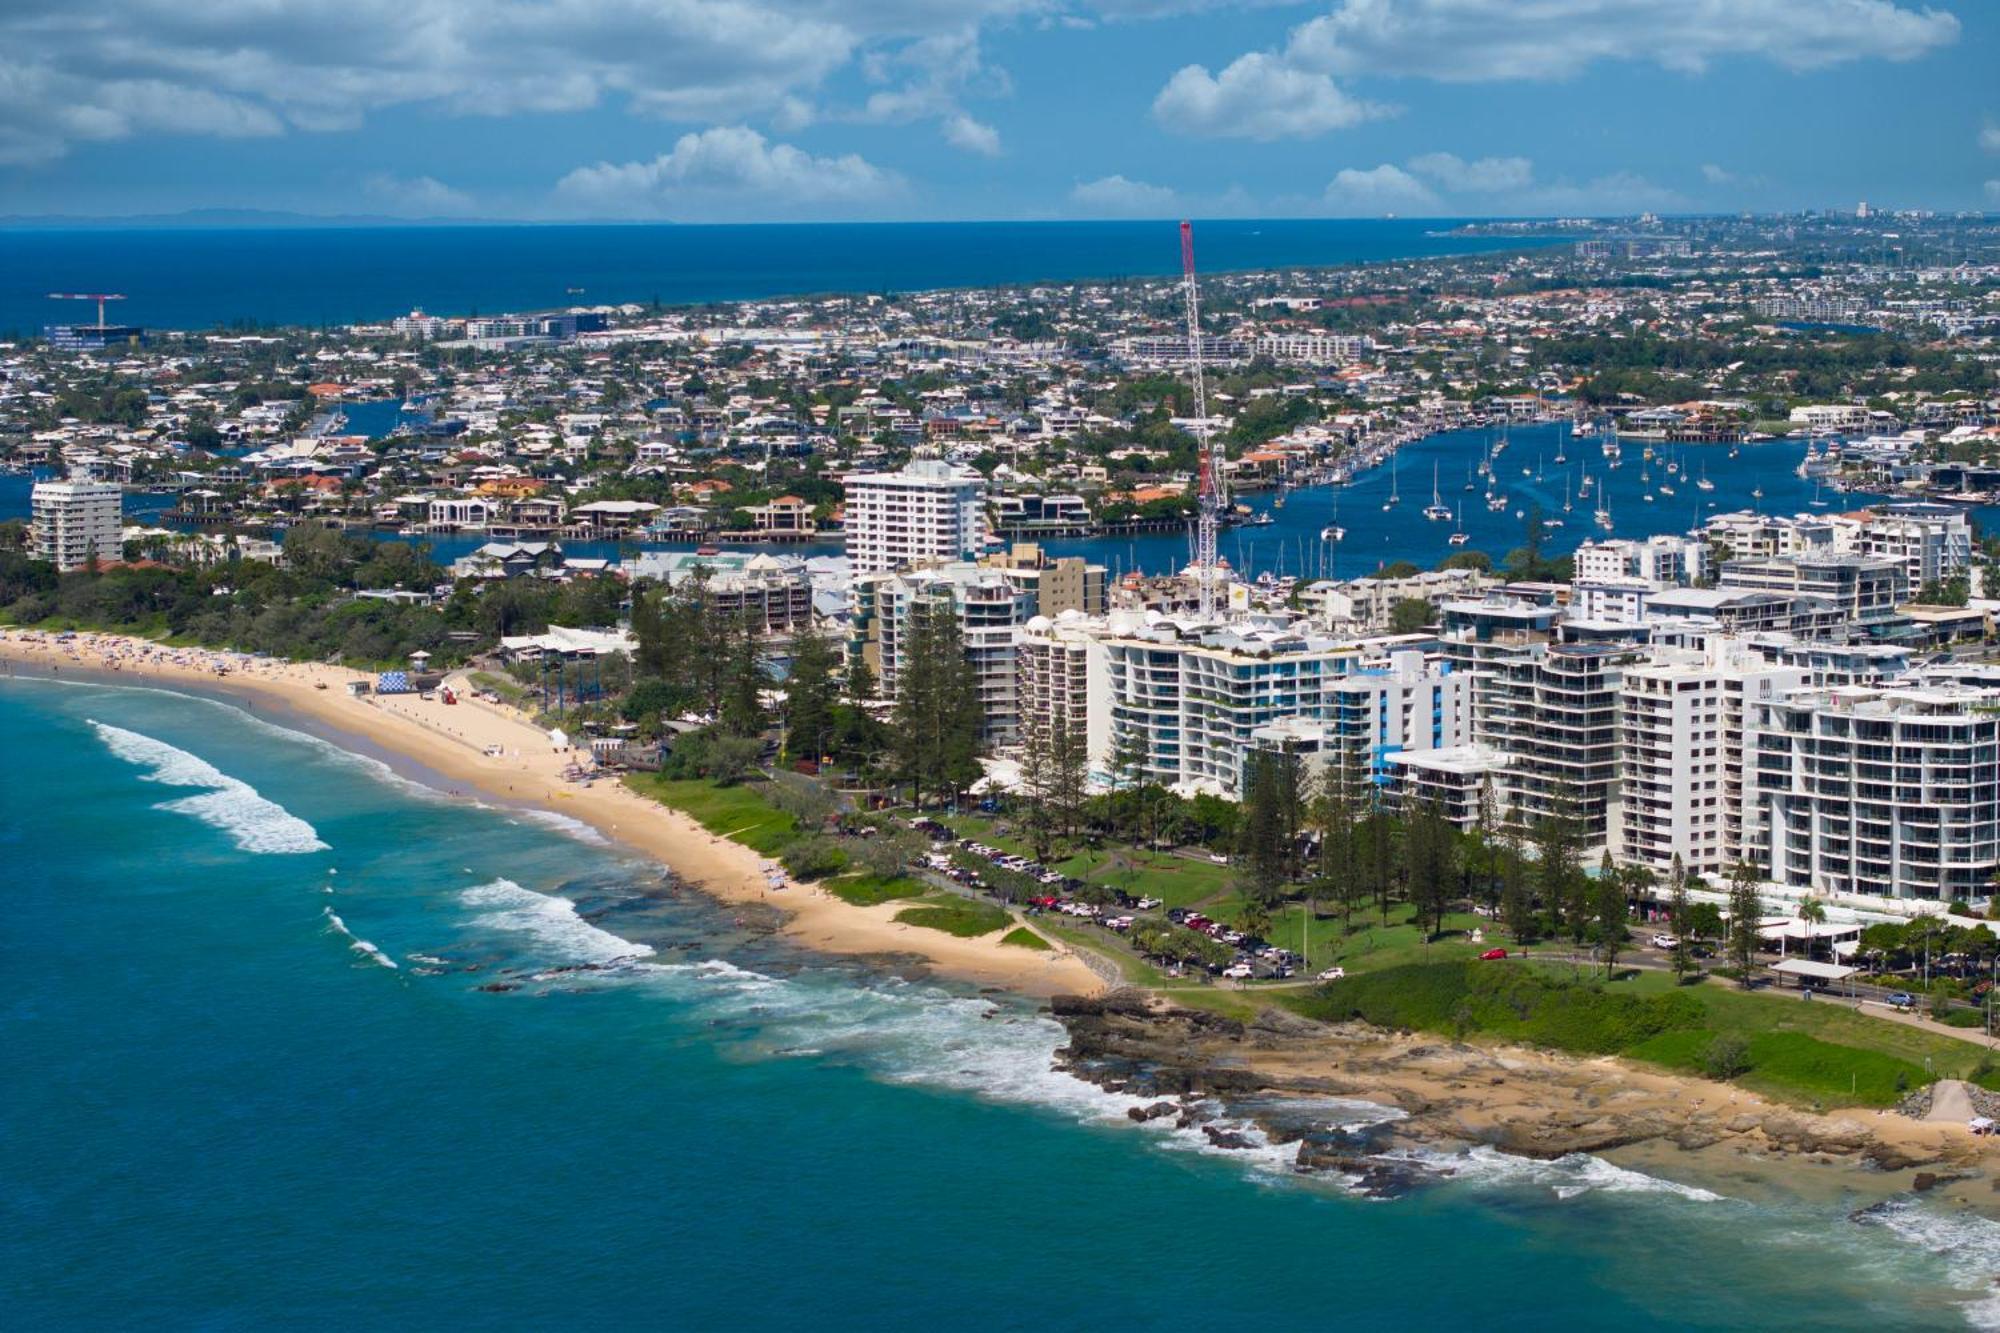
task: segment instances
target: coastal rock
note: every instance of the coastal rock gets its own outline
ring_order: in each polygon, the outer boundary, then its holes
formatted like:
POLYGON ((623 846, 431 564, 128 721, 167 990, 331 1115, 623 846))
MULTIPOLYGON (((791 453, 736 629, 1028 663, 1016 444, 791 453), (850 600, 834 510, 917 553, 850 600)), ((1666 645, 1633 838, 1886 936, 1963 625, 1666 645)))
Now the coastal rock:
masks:
POLYGON ((1932 1165, 1939 1160, 1938 1154, 1910 1146, 1901 1145, 1877 1140, 1869 1144, 1862 1154, 1870 1163, 1882 1170, 1892 1171, 1932 1165))
POLYGON ((1177 1114, 1181 1109, 1177 1104, 1169 1101, 1160 1101, 1146 1107, 1133 1107, 1128 1109, 1128 1117, 1137 1122, 1143 1123, 1177 1114))
POLYGON ((1249 1150, 1256 1146, 1254 1142, 1240 1132, 1224 1129, 1214 1125, 1204 1125, 1201 1130, 1213 1147, 1226 1150, 1249 1150))
POLYGON ((1928 1192, 1940 1186, 1969 1178, 1959 1173, 1938 1173, 1927 1171, 1919 1171, 1913 1178, 1911 1187, 1914 1192, 1921 1193, 1928 1192))

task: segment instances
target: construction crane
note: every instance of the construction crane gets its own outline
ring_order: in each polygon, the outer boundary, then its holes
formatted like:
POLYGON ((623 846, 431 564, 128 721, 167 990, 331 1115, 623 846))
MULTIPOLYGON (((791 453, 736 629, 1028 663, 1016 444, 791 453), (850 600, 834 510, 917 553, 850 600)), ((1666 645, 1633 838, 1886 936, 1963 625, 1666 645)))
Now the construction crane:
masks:
POLYGON ((94 293, 70 293, 52 292, 47 294, 47 299, 58 300, 72 300, 95 301, 97 309, 97 328, 106 328, 105 302, 128 299, 124 294, 94 293))
POLYGON ((1214 452, 1206 403, 1198 293, 1191 222, 1183 220, 1180 225, 1189 361, 1194 404, 1194 429, 1198 446, 1195 566, 1201 619, 1212 620, 1216 612, 1218 573, 1217 541, 1226 493, 1214 452))

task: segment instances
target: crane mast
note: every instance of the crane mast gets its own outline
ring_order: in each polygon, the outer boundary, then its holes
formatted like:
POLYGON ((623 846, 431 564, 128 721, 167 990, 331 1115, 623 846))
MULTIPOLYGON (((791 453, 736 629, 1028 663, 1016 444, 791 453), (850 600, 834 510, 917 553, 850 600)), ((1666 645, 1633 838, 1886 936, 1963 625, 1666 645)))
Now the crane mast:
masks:
POLYGON ((1198 450, 1195 560, 1200 616, 1207 621, 1216 614, 1218 571, 1217 542, 1225 494, 1214 452, 1206 402, 1198 292, 1191 223, 1183 220, 1180 225, 1189 360, 1198 450))

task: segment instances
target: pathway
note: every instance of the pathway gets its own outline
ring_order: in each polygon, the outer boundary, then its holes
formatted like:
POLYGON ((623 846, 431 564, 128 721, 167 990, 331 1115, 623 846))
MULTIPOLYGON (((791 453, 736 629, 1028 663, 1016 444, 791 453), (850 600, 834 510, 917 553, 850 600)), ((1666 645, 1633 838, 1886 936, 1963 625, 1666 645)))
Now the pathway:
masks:
POLYGON ((1948 1123, 1964 1126, 1972 1120, 1976 1113, 1966 1084, 1960 1080, 1940 1079, 1932 1085, 1932 1107, 1924 1120, 1935 1123, 1948 1123))

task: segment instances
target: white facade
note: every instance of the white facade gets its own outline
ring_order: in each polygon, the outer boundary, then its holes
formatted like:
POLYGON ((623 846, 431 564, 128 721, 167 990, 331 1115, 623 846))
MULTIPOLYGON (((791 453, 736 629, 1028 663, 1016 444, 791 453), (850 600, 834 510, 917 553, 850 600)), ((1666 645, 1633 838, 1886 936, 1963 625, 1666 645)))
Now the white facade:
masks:
POLYGON ((953 564, 901 574, 879 574, 854 578, 852 589, 854 626, 860 637, 860 651, 876 673, 880 698, 895 700, 906 658, 913 611, 921 606, 950 607, 957 620, 966 658, 974 670, 983 714, 982 740, 996 744, 1010 744, 1019 738, 1021 713, 1018 695, 1017 633, 1036 613, 1036 596, 1001 570, 968 564, 953 564))
POLYGON ((846 479, 845 531, 847 552, 854 574, 890 572, 929 563, 977 558, 985 546, 984 479, 975 470, 932 459, 917 459, 898 472, 849 475, 846 479))
POLYGON ((1773 665, 1734 640, 1715 639, 1703 650, 1657 651, 1651 661, 1625 667, 1619 690, 1619 785, 1610 809, 1609 846, 1617 858, 1668 874, 1677 855, 1687 873, 1721 877, 1742 856, 1746 821, 1755 828, 1755 812, 1748 809, 1742 780, 1747 706, 1771 700, 1806 683, 1803 669, 1773 665))
POLYGON ((122 556, 122 488, 114 483, 74 481, 44 481, 34 485, 31 498, 31 542, 35 558, 52 563, 62 572, 84 568, 93 557, 100 562, 118 561, 122 556))
POLYGON ((1574 580, 1579 584, 1620 582, 1634 579, 1661 586, 1699 582, 1708 574, 1709 550, 1706 541, 1663 535, 1642 540, 1618 539, 1584 542, 1574 554, 1574 580))
POLYGON ((1406 648, 1379 659, 1358 661, 1345 675, 1327 686, 1328 704, 1320 716, 1285 718, 1252 731, 1252 745, 1258 749, 1290 752, 1307 757, 1316 767, 1332 775, 1348 795, 1363 795, 1369 787, 1387 787, 1405 755, 1459 746, 1468 738, 1471 677, 1452 671, 1450 664, 1406 648))
POLYGON ((1751 708, 1750 795, 1760 808, 1761 826, 1755 856, 1774 883, 1809 891, 1938 901, 1983 900, 1992 895, 1994 871, 2000 866, 2000 691, 1950 686, 1805 691, 1751 708))
POLYGON ((1914 596, 1926 583, 1946 581, 1970 567, 1972 552, 1972 532, 1967 512, 1952 506, 1929 504, 1892 505, 1863 513, 1841 523, 1841 545, 1858 553, 1898 563, 1904 570, 1910 592, 1914 596))

